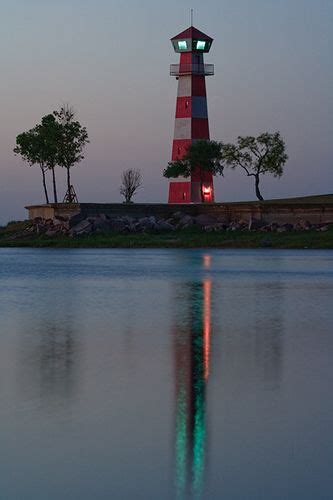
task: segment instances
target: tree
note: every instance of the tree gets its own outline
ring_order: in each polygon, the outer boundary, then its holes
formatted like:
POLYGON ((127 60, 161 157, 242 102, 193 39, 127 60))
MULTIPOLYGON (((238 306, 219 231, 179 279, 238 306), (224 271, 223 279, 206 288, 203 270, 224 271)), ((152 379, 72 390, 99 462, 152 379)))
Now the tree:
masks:
POLYGON ((41 155, 40 138, 37 131, 35 126, 35 128, 23 133, 19 134, 16 138, 16 146, 14 149, 14 153, 21 156, 23 160, 27 162, 31 166, 35 165, 39 165, 42 173, 43 185, 44 192, 47 204, 49 203, 49 199, 46 182, 46 175, 47 167, 41 155))
POLYGON ((47 168, 52 171, 52 182, 53 186, 54 202, 58 204, 57 189, 56 184, 55 169, 58 159, 58 151, 61 138, 61 128, 59 124, 52 113, 43 117, 41 124, 35 127, 39 138, 39 154, 47 168))
POLYGON ((46 170, 52 170, 54 201, 57 204, 57 194, 55 174, 55 168, 57 161, 57 154, 60 135, 60 128, 53 115, 49 114, 42 118, 42 122, 31 129, 18 135, 16 139, 16 146, 14 149, 14 154, 20 154, 25 161, 32 165, 38 164, 42 172, 43 180, 43 186, 47 204, 49 199, 46 182, 46 170))
POLYGON ((121 177, 122 183, 120 189, 120 193, 125 199, 125 203, 131 203, 132 198, 138 189, 142 184, 142 176, 140 170, 131 169, 127 169, 127 170, 123 172, 121 177))
POLYGON ((181 176, 186 178, 191 176, 194 172, 200 174, 200 189, 202 202, 204 202, 203 184, 204 180, 204 172, 210 172, 212 175, 223 174, 223 168, 221 150, 221 145, 219 142, 206 140, 199 140, 190 144, 183 158, 175 161, 169 162, 163 173, 164 177, 169 178, 175 178, 181 176))
POLYGON ((271 134, 269 133, 264 133, 256 137, 249 136, 245 137, 238 137, 236 144, 221 144, 222 152, 222 162, 224 166, 228 166, 232 168, 240 167, 246 172, 247 176, 255 178, 255 190, 257 198, 261 201, 263 200, 259 187, 260 180, 260 176, 270 172, 275 177, 281 177, 283 173, 283 167, 286 162, 288 157, 285 151, 285 144, 279 132, 271 134))
POLYGON ((88 134, 86 128, 81 125, 75 118, 75 113, 71 107, 67 106, 63 106, 59 111, 54 111, 53 114, 61 128, 57 154, 57 163, 66 169, 67 175, 67 191, 70 202, 71 183, 70 169, 78 163, 84 158, 83 151, 86 144, 89 143, 88 134))

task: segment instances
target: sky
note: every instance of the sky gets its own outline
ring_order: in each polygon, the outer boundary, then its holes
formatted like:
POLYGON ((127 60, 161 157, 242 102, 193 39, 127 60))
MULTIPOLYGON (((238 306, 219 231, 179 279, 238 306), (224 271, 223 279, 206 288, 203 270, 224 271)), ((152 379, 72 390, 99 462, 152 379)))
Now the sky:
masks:
MULTIPOLYGON (((80 202, 121 202, 119 190, 121 172, 128 168, 139 168, 143 175, 143 187, 134 200, 141 202, 167 202, 168 183, 161 174, 171 157, 177 87, 176 79, 169 76, 169 65, 178 62, 179 55, 173 52, 170 38, 190 26, 190 9, 194 8, 194 25, 215 39, 210 52, 205 57, 205 62, 215 64, 215 75, 206 79, 211 139, 234 142, 238 135, 257 135, 265 131, 280 131, 286 143, 289 157, 282 179, 263 176, 262 191, 265 198, 273 198, 333 192, 332 146, 333 142, 333 0, 184 0, 164 2, 145 0, 114 1, 106 0, 0 0, 0 64, 0 223, 26 217, 24 205, 43 203, 42 181, 38 167, 30 167, 12 153, 17 134, 33 127, 42 117, 68 102, 76 109, 78 120, 88 128, 90 143, 86 149, 84 161, 73 169, 72 178, 80 202)), ((216 201, 255 200, 253 181, 240 172, 228 171, 224 178, 215 179, 216 201)), ((60 199, 65 195, 65 172, 60 168, 57 173, 60 199)))

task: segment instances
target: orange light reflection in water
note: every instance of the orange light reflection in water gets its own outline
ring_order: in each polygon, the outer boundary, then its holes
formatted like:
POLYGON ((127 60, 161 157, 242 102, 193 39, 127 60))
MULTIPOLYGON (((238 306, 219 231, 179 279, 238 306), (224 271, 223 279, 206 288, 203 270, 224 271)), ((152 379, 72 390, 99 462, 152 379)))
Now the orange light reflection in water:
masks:
POLYGON ((211 294, 212 282, 208 278, 204 280, 204 298, 203 331, 203 350, 204 372, 204 376, 205 380, 208 380, 209 374, 210 350, 211 323, 211 294))
POLYGON ((203 256, 203 260, 204 268, 206 268, 206 269, 210 267, 211 261, 211 255, 207 254, 204 254, 203 256))

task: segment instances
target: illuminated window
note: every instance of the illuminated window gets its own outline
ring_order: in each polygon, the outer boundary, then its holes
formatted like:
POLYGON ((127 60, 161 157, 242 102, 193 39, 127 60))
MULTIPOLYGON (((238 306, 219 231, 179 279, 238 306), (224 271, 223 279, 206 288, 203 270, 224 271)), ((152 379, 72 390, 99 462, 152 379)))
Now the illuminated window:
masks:
POLYGON ((183 40, 185 41, 178 41, 178 49, 181 50, 187 50, 187 41, 183 40))
POLYGON ((204 41, 202 41, 198 40, 196 44, 196 49, 199 50, 205 50, 206 46, 206 42, 204 41))

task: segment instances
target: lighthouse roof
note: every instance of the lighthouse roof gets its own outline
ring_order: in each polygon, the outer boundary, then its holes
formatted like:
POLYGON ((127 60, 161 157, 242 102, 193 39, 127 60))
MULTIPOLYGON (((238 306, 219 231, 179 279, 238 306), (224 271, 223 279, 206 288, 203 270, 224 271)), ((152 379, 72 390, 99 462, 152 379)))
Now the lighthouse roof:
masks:
POLYGON ((213 39, 199 30, 193 26, 191 26, 179 34, 170 39, 172 41, 180 39, 199 39, 212 42, 214 40, 213 39))

